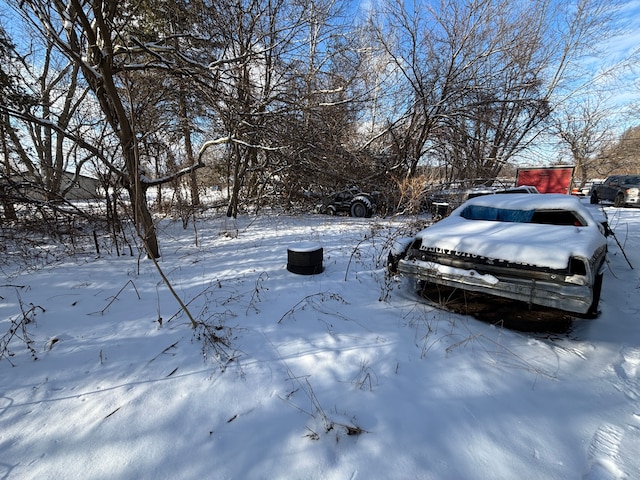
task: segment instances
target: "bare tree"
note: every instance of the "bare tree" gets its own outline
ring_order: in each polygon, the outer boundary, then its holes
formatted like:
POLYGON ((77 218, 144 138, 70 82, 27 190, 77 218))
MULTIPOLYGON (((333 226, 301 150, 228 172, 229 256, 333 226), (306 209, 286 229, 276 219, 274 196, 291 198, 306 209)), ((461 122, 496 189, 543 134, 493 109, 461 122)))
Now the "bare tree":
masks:
POLYGON ((635 174, 640 173, 640 167, 638 159, 638 151, 640 148, 640 127, 636 126, 627 129, 614 141, 609 142, 593 162, 594 168, 594 172, 600 176, 605 177, 612 174, 635 174))
MULTIPOLYGON (((79 70, 97 102, 106 122, 117 139, 124 169, 115 164, 109 165, 110 170, 117 175, 130 196, 135 226, 149 256, 156 257, 160 255, 155 225, 147 204, 146 191, 152 184, 145 174, 134 107, 135 100, 132 96, 135 84, 135 73, 140 71, 159 70, 167 72, 176 72, 176 58, 182 58, 188 66, 180 72, 185 75, 210 71, 208 65, 204 65, 175 50, 165 37, 149 35, 149 7, 111 0, 88 1, 78 0, 46 2, 41 0, 25 0, 19 4, 25 20, 31 22, 39 31, 42 37, 51 42, 79 70)), ((194 163, 172 174, 176 176, 185 175, 200 167, 201 163, 194 163)), ((167 3, 153 7, 168 8, 167 3)), ((170 177, 154 181, 171 181, 170 177)))
POLYGON ((17 172, 12 157, 24 155, 24 150, 19 142, 20 137, 15 128, 8 110, 27 108, 35 103, 35 98, 28 93, 20 80, 19 71, 23 67, 23 62, 16 50, 14 45, 0 24, 0 153, 2 157, 0 165, 0 201, 3 207, 4 218, 12 221, 17 219, 14 202, 19 193, 15 184, 15 179, 17 172))
POLYGON ((543 0, 513 2, 502 0, 444 1, 437 4, 412 4, 391 0, 374 25, 378 43, 392 63, 394 78, 399 79, 406 99, 404 112, 388 119, 387 137, 398 158, 397 165, 409 176, 415 175, 419 163, 431 160, 448 166, 452 176, 468 178, 482 176, 495 177, 513 156, 528 146, 544 128, 559 91, 567 86, 574 65, 594 39, 606 33, 606 5, 600 0, 579 0, 575 5, 543 0))
POLYGON ((235 0, 219 4, 225 30, 226 48, 224 57, 234 59, 220 75, 218 89, 210 94, 216 96, 217 111, 229 139, 226 160, 230 188, 228 216, 237 216, 242 197, 259 206, 263 198, 286 200, 297 190, 302 190, 299 173, 303 171, 312 184, 318 172, 325 172, 324 163, 316 163, 312 159, 323 159, 327 151, 317 140, 322 139, 325 145, 333 142, 333 149, 342 143, 332 135, 323 135, 336 120, 343 127, 347 122, 339 117, 346 112, 349 99, 346 89, 350 72, 338 73, 336 67, 338 52, 345 52, 344 31, 341 25, 331 23, 336 17, 341 4, 330 1, 315 1, 299 4, 295 2, 255 0, 235 0))
MULTIPOLYGON (((16 133, 12 134, 11 138, 19 157, 20 171, 28 173, 28 177, 22 180, 30 184, 30 189, 45 200, 61 199, 77 182, 82 166, 92 157, 76 143, 69 140, 63 132, 78 133, 81 126, 77 122, 81 107, 88 91, 78 81, 79 67, 63 60, 63 65, 59 64, 51 43, 46 43, 37 59, 30 58, 33 54, 26 58, 20 72, 21 81, 24 86, 29 88, 37 101, 22 107, 20 121, 24 138, 16 133), (68 181, 70 171, 74 172, 74 178, 68 181), (28 121, 30 117, 39 121, 28 121)), ((38 51, 38 47, 32 44, 31 51, 38 51)))
POLYGON ((366 49, 351 27, 344 25, 340 13, 344 5, 334 2, 313 1, 309 3, 303 26, 307 41, 308 54, 297 58, 290 68, 298 74, 287 93, 289 113, 286 124, 285 141, 290 147, 290 161, 286 173, 292 198, 295 191, 337 189, 357 185, 363 188, 379 179, 371 158, 361 146, 359 130, 363 120, 362 114, 363 106, 371 99, 361 78, 363 54, 366 49))
POLYGON ((561 142, 570 152, 575 168, 574 176, 577 186, 582 187, 590 178, 608 175, 600 158, 601 154, 610 143, 613 135, 613 127, 610 120, 613 116, 613 112, 605 106, 603 99, 595 97, 590 97, 579 102, 570 107, 567 103, 563 109, 556 111, 551 132, 559 138, 561 142))

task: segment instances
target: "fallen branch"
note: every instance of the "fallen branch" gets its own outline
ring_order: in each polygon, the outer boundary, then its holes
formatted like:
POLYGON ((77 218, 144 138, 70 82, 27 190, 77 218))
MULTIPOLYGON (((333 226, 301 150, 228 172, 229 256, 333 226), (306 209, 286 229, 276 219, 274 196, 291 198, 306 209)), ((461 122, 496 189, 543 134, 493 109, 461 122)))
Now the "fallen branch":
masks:
POLYGON ((624 257, 631 269, 635 269, 634 268, 629 260, 623 247, 619 241, 613 230, 607 226, 607 233, 614 238, 614 239, 621 251, 624 257))
POLYGON ((103 315, 112 304, 117 300, 119 295, 122 293, 129 283, 133 286, 134 290, 136 293, 138 300, 142 299, 141 298, 139 293, 135 285, 132 280, 128 280, 125 284, 111 300, 102 310, 90 313, 88 314, 90 315, 94 315, 98 314, 103 315))
MULTIPOLYGON (((282 323, 282 321, 289 317, 294 317, 294 315, 298 310, 302 310, 309 305, 313 308, 322 313, 327 313, 322 311, 319 305, 315 304, 318 297, 320 302, 324 302, 328 300, 332 300, 347 304, 348 302, 338 294, 329 292, 322 292, 308 295, 298 302, 291 308, 279 319, 277 323, 282 323)), ((342 316, 337 311, 332 314, 346 319, 346 317, 342 316)))

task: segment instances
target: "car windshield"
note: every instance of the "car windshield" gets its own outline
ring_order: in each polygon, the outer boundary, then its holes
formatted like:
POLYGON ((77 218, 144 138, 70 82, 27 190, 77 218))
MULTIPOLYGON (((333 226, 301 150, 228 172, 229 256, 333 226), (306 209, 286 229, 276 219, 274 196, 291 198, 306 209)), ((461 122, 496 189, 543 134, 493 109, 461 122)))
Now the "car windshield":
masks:
POLYGON ((584 226, 586 224, 578 218, 573 212, 564 210, 520 210, 500 208, 475 205, 468 205, 461 211, 460 216, 469 220, 479 220, 509 222, 560 225, 584 226))

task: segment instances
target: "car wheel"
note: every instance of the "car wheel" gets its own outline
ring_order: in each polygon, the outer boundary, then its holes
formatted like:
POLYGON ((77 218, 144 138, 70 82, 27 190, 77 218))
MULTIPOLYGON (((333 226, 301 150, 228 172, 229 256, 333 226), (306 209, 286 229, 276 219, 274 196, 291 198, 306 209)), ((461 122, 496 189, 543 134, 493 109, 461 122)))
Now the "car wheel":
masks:
POLYGON ((591 194, 590 200, 590 204, 598 204, 599 202, 599 200, 597 195, 595 192, 591 194))
POLYGON ((331 216, 336 215, 336 208, 333 206, 329 206, 328 208, 327 206, 326 213, 331 216))
POLYGON ((367 204, 362 200, 357 200, 352 203, 350 209, 350 213, 352 217, 364 218, 370 216, 369 212, 369 208, 367 204))
POLYGON ((399 262, 404 256, 406 252, 398 253, 395 254, 389 251, 387 262, 387 270, 389 274, 394 275, 398 273, 398 266, 399 262))
POLYGON ((619 208, 625 206, 624 198, 624 194, 620 193, 618 193, 615 198, 614 202, 614 206, 619 208))
POLYGON ((595 276, 594 282, 592 290, 593 291, 592 302, 586 314, 587 318, 596 318, 598 315, 598 307, 600 299, 603 279, 603 274, 601 273, 595 276))

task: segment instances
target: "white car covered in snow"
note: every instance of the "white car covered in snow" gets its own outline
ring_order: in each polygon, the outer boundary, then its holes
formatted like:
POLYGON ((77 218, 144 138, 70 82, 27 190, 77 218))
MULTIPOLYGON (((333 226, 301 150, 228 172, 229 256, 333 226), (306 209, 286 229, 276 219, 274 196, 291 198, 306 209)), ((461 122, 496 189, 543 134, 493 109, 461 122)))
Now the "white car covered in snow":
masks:
POLYGON ((418 233, 413 239, 408 239, 403 248, 390 254, 390 269, 401 274, 434 284, 462 289, 591 316, 597 315, 607 248, 604 226, 593 217, 588 206, 582 204, 578 198, 561 194, 496 194, 470 199, 452 212, 450 216, 418 233))

